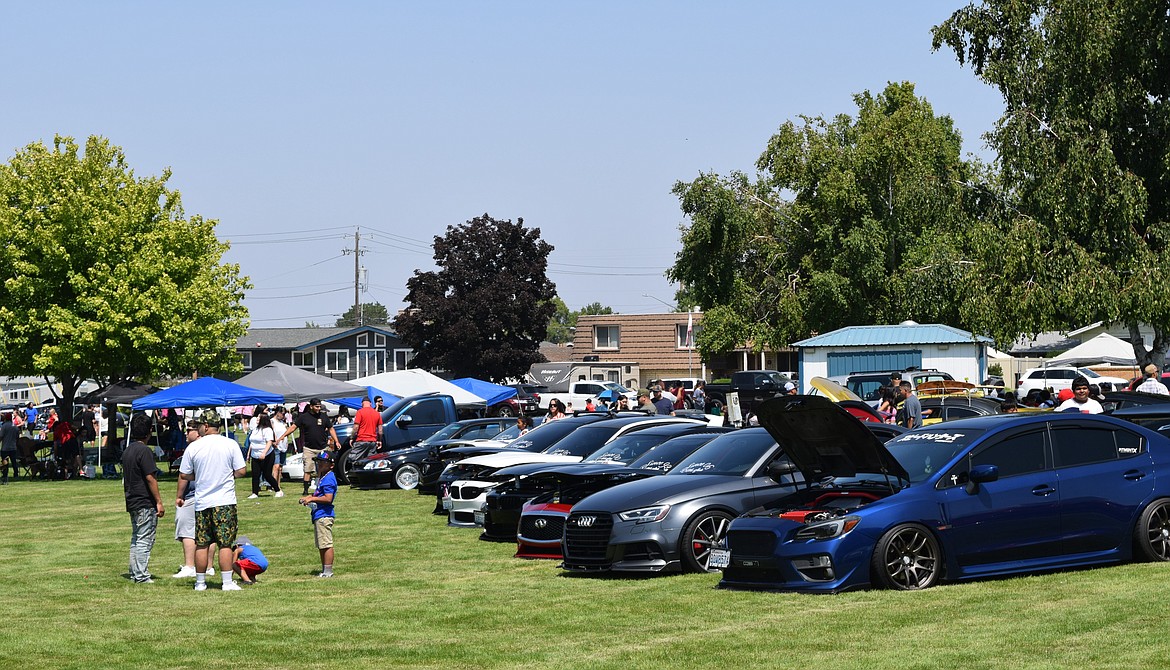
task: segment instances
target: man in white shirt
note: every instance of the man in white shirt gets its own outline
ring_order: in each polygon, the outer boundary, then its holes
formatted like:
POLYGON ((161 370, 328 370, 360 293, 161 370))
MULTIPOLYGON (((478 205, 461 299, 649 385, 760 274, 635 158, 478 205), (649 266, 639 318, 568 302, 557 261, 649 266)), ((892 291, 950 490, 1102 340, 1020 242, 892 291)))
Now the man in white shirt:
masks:
POLYGON ((1086 378, 1082 376, 1077 376, 1072 383, 1073 397, 1063 402, 1055 411, 1077 410, 1083 413, 1098 414, 1103 412, 1103 408, 1099 402, 1089 397, 1090 393, 1089 383, 1086 378))
POLYGON ((1141 384, 1136 387, 1135 391, 1163 395, 1170 395, 1170 391, 1162 382, 1159 378, 1159 369, 1157 365, 1151 363, 1144 368, 1145 378, 1141 384))
POLYGON ((205 575, 209 560, 209 545, 218 544, 218 558, 223 590, 240 590, 240 586, 233 582, 232 548, 235 544, 238 525, 234 479, 245 475, 246 467, 238 442, 220 434, 220 417, 214 409, 207 409, 196 418, 200 437, 188 446, 181 461, 180 478, 195 483, 195 495, 193 501, 196 516, 195 543, 196 591, 206 590, 205 575))

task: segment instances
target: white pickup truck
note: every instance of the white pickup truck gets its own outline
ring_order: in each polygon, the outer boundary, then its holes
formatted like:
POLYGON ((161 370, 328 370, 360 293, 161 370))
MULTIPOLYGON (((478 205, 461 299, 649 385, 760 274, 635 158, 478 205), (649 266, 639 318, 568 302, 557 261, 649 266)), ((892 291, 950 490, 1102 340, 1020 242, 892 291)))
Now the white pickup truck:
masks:
POLYGON ((555 397, 567 406, 571 405, 572 410, 584 410, 586 401, 591 398, 596 402, 602 393, 608 391, 615 395, 625 396, 631 403, 631 407, 636 401, 636 393, 615 382, 601 381, 581 381, 570 383, 568 393, 558 393, 542 391, 540 395, 540 402, 541 408, 547 410, 550 401, 555 397))

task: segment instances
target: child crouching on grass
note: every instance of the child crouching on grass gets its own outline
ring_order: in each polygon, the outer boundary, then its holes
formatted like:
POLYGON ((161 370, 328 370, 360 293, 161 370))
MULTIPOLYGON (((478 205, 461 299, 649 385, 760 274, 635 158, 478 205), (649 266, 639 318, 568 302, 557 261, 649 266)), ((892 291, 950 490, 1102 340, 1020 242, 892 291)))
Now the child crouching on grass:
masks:
POLYGON ((243 584, 248 585, 254 584, 258 581, 256 577, 268 569, 268 560, 260 550, 252 544, 246 535, 242 535, 237 538, 234 548, 233 559, 233 570, 235 574, 239 575, 243 584))
POLYGON ((313 495, 302 496, 299 500, 300 504, 310 507, 315 536, 316 545, 320 552, 322 571, 317 577, 328 578, 333 576, 334 551, 333 545, 334 500, 337 490, 337 483, 335 475, 332 471, 334 463, 333 455, 328 451, 322 451, 314 459, 318 483, 313 495))

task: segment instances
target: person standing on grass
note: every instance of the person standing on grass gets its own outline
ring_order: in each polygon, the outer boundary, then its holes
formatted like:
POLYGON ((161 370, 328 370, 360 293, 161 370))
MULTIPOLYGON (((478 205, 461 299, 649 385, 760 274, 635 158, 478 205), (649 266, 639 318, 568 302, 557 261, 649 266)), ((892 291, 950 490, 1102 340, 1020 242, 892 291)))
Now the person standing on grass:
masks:
POLYGON ((283 497, 283 493, 280 489, 279 481, 273 480, 272 473, 275 460, 275 434, 269 416, 265 413, 260 413, 256 418, 256 426, 248 433, 248 445, 252 466, 252 492, 248 499, 254 499, 259 497, 261 479, 265 480, 275 493, 275 497, 283 497))
POLYGON ((129 558, 129 577, 136 583, 153 583, 152 575, 148 572, 148 564, 155 539, 158 521, 165 513, 157 481, 159 471, 156 465, 153 451, 145 444, 151 433, 153 425, 148 415, 138 414, 133 417, 130 423, 130 436, 132 440, 122 456, 123 484, 127 511, 130 515, 132 531, 129 558))
MULTIPOLYGON (((282 481, 282 472, 287 460, 288 444, 288 439, 284 438, 276 441, 275 445, 275 456, 272 471, 272 479, 278 482, 282 481)), ((284 435, 288 427, 288 422, 286 416, 286 407, 279 405, 273 409, 271 420, 272 428, 275 435, 284 435)))
POLYGON ((330 443, 337 444, 338 440, 336 433, 328 416, 322 411, 322 401, 318 398, 312 398, 306 411, 299 413, 291 426, 286 429, 285 433, 277 437, 277 441, 287 437, 299 427, 303 444, 304 482, 303 496, 308 494, 312 474, 309 467, 314 461, 315 457, 327 448, 330 443))
MULTIPOLYGON (((195 513, 194 502, 195 486, 193 482, 179 478, 176 497, 175 524, 175 539, 181 543, 183 549, 184 559, 179 571, 171 576, 175 578, 196 577, 195 558, 195 513)), ((187 428, 186 435, 186 444, 189 445, 200 437, 196 422, 190 422, 187 428)), ((175 414, 173 409, 171 415, 175 414)))
POLYGON ((382 416, 372 407, 370 399, 366 397, 361 400, 361 407, 354 416, 354 448, 360 450, 371 450, 382 441, 383 431, 382 416))
POLYGON ((300 498, 299 503, 310 508, 315 537, 315 543, 320 553, 322 571, 318 576, 324 578, 333 577, 334 551, 333 546, 334 502, 337 490, 337 482, 333 472, 334 458, 330 452, 324 450, 314 458, 318 483, 313 495, 300 498))
POLYGON ((29 402, 25 411, 26 423, 26 427, 30 436, 35 436, 35 426, 39 413, 39 412, 34 403, 29 402))
POLYGON ((0 419, 0 468, 2 468, 2 477, 0 477, 0 484, 6 485, 8 481, 8 469, 12 467, 14 479, 17 475, 19 456, 17 442, 20 431, 14 424, 12 420, 12 412, 4 412, 0 419))
POLYGON ((194 503, 196 518, 195 541, 196 591, 206 590, 205 574, 209 561, 209 546, 214 543, 218 545, 218 562, 222 580, 221 588, 226 591, 241 590, 232 577, 232 548, 236 541, 238 522, 234 479, 246 474, 246 467, 238 442, 219 434, 220 418, 215 409, 206 409, 198 418, 200 438, 187 447, 180 465, 180 478, 196 484, 194 503))

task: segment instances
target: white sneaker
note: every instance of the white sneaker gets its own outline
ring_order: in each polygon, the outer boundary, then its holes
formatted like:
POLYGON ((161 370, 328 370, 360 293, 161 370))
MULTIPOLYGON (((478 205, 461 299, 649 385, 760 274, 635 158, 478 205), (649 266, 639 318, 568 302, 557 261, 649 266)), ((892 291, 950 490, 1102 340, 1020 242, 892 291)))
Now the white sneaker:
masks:
POLYGON ((172 578, 185 578, 194 577, 198 574, 194 566, 182 566, 179 571, 172 576, 172 578))
POLYGON ((205 573, 206 576, 214 576, 218 573, 215 567, 208 567, 205 573))
POLYGON ((242 590, 241 586, 233 581, 224 582, 220 588, 224 591, 237 591, 242 590))
POLYGON ((259 498, 259 495, 254 493, 250 495, 249 495, 247 499, 255 499, 259 498))
POLYGON ((274 497, 279 498, 284 497, 284 495, 285 495, 283 490, 279 491, 277 491, 274 495, 274 497))
POLYGON ((194 587, 195 592, 196 591, 203 591, 207 590, 207 584, 205 583, 196 583, 194 587))
POLYGON ((322 572, 316 576, 319 578, 331 578, 335 575, 332 573, 328 573, 322 572))

